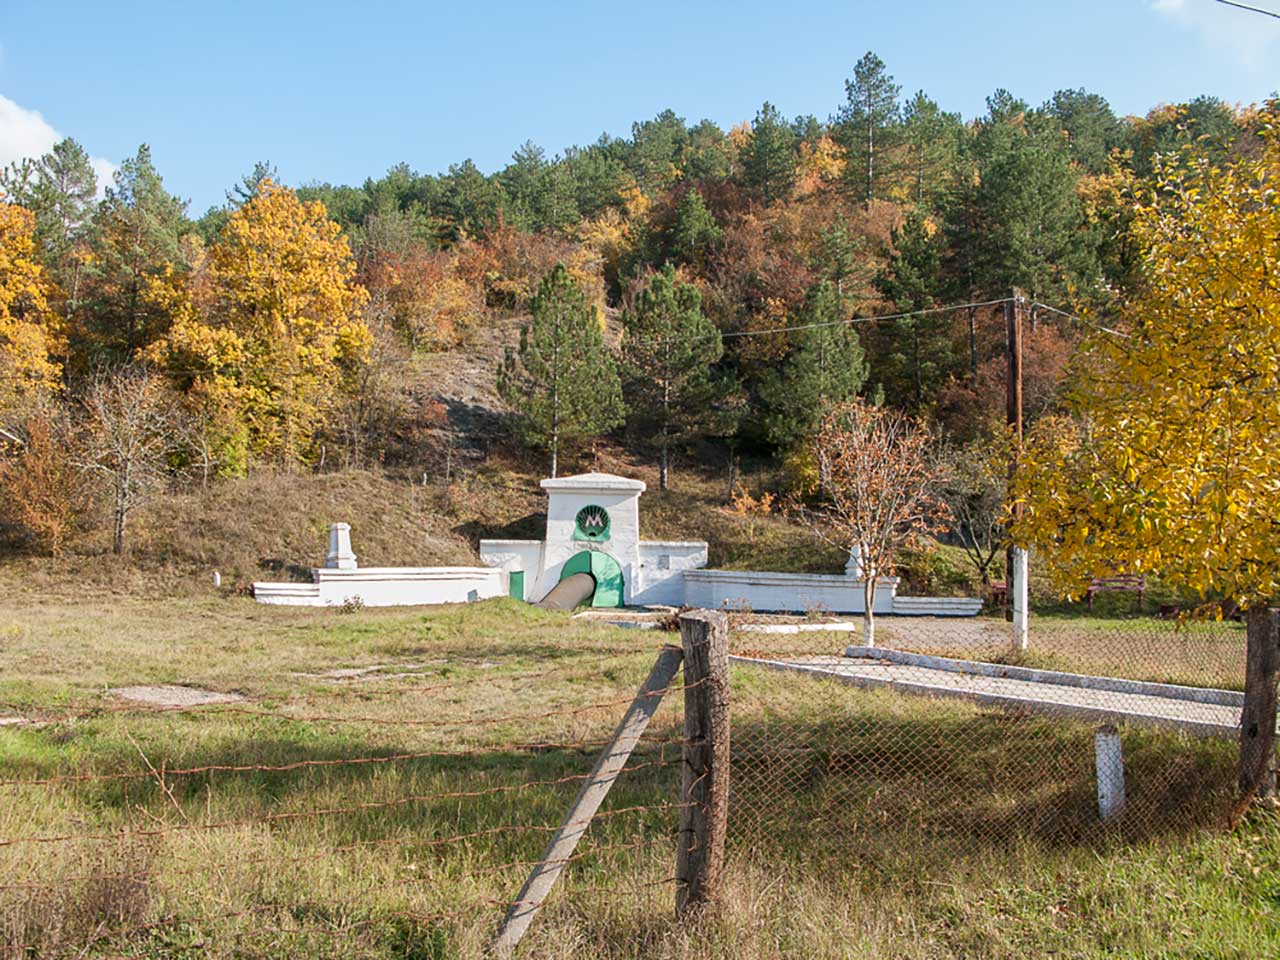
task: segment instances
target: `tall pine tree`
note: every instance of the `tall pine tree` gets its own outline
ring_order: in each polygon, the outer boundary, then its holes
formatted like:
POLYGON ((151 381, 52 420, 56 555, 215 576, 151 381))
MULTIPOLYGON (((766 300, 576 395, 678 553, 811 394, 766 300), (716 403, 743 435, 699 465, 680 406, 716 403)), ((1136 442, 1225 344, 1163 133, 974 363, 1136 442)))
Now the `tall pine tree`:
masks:
POLYGON ((765 102, 752 123, 750 138, 741 153, 744 181, 747 187, 767 205, 786 196, 795 180, 795 153, 798 137, 772 104, 765 102))
POLYGON ((714 387, 710 368, 723 354, 722 336, 702 311, 700 294, 694 286, 678 281, 674 267, 668 265, 639 293, 634 309, 624 312, 622 350, 624 385, 633 424, 646 435, 651 436, 659 454, 659 484, 662 491, 669 488, 670 448, 705 422, 712 411, 714 387))
POLYGON ((34 214, 36 242, 53 287, 50 293, 55 311, 71 319, 77 313, 86 259, 83 255, 91 230, 98 183, 88 155, 76 140, 67 138, 54 145, 51 151, 37 160, 11 166, 0 174, 0 186, 12 199, 34 214))
POLYGON ((531 321, 522 329, 518 351, 508 348, 496 382, 500 395, 518 411, 518 423, 527 442, 550 450, 550 476, 557 476, 560 451, 566 443, 600 435, 623 421, 621 387, 614 359, 605 345, 597 312, 562 262, 557 264, 543 279, 530 305, 531 321))
POLYGON ((848 154, 847 174, 851 184, 866 203, 885 195, 884 183, 892 174, 885 152, 898 140, 900 115, 899 97, 901 89, 888 72, 884 61, 869 51, 855 66, 853 79, 846 81, 846 102, 838 116, 840 139, 848 154))
POLYGON ((169 316, 143 296, 148 280, 161 274, 167 265, 181 262, 179 239, 188 225, 184 203, 168 193, 151 159, 150 149, 144 143, 133 158, 124 161, 95 216, 91 266, 86 299, 85 322, 73 328, 83 357, 119 362, 127 361, 165 332, 169 316))

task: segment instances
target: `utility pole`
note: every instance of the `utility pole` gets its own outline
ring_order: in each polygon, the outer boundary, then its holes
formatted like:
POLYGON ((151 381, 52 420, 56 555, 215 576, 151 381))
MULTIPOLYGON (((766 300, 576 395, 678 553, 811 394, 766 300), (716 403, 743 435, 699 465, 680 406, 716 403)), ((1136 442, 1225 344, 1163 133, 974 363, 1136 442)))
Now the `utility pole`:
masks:
MULTIPOLYGON (((1014 449, 1008 465, 1008 478, 1012 483, 1022 447, 1023 431, 1022 327, 1026 300, 1022 291, 1014 287, 1011 298, 1005 305, 1006 329, 1006 421, 1012 438, 1014 449)), ((1026 649, 1027 573, 1026 553, 1010 544, 1006 557, 1006 620, 1015 623, 1015 646, 1019 649, 1026 649)), ((1021 505, 1015 503, 1012 508, 1015 519, 1021 515, 1021 505)))

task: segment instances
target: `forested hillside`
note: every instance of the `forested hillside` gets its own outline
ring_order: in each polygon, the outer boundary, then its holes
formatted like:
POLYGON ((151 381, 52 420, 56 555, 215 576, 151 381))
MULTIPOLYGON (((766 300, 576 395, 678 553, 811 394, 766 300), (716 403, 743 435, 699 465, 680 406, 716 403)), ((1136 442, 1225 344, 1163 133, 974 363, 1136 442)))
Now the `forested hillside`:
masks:
POLYGON ((675 464, 705 463, 731 472, 738 456, 778 465, 797 489, 814 480, 805 450, 824 405, 860 396, 910 411, 979 461, 1003 423, 1003 322, 1000 305, 1018 287, 1034 305, 1025 366, 1028 418, 1050 409, 1085 313, 1104 317, 1117 292, 1134 284, 1139 253, 1127 232, 1131 195, 1157 181, 1163 157, 1196 155, 1218 165, 1256 154, 1277 107, 1237 108, 1208 97, 1119 118, 1100 95, 1066 89, 1036 107, 998 89, 981 117, 961 118, 923 92, 903 92, 884 63, 869 52, 820 116, 783 117, 771 103, 729 130, 668 111, 632 125, 631 135, 549 153, 531 142, 517 148, 506 168, 487 176, 466 158, 435 175, 415 172, 411 159, 360 185, 281 184, 271 163, 260 162, 227 192, 226 204, 197 215, 169 191, 145 144, 100 195, 87 153, 72 139, 0 176, 0 419, 4 518, 14 544, 57 554, 86 526, 109 526, 114 550, 125 551, 135 519, 160 492, 195 491, 264 470, 384 469, 404 479, 447 483, 495 444, 524 445, 545 465, 607 441, 660 468, 659 484, 679 483, 675 464))

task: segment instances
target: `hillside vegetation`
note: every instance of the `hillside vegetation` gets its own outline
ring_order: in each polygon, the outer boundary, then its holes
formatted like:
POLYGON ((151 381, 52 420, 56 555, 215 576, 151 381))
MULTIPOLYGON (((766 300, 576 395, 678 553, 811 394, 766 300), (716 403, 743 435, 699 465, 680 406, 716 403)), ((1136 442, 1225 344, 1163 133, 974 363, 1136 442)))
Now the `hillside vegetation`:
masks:
POLYGON ((784 568, 830 568, 837 558, 769 540, 791 535, 766 518, 722 538, 712 530, 739 459, 768 479, 746 493, 815 494, 814 441, 823 410, 858 397, 910 415, 972 459, 995 447, 1003 430, 1004 312, 1016 287, 1029 314, 1023 367, 1026 420, 1059 411, 1063 376, 1086 326, 1075 314, 1104 315, 1136 283, 1143 253, 1129 232, 1132 197, 1151 190, 1169 164, 1236 164, 1261 155, 1276 106, 1233 107, 1208 96, 1120 118, 1098 94, 1063 89, 1038 107, 997 89, 982 116, 963 119, 921 92, 905 93, 880 58, 865 54, 828 116, 783 117, 771 103, 729 130, 666 110, 617 137, 551 154, 527 142, 504 169, 487 175, 465 160, 436 175, 402 164, 360 185, 282 184, 270 162, 259 163, 227 192, 227 203, 197 216, 167 190, 158 164, 145 144, 103 185, 74 139, 0 174, 0 450, 0 515, 11 551, 73 557, 107 546, 150 576, 218 565, 237 578, 254 576, 262 563, 301 564, 329 515, 345 506, 364 517, 365 555, 383 558, 383 537, 424 562, 464 557, 480 526, 516 522, 519 511, 477 500, 477 485, 507 483, 504 465, 535 480, 558 458, 574 470, 612 450, 627 467, 658 466, 653 488, 672 487, 672 496, 646 508, 656 532, 708 538, 715 563, 746 566, 758 552, 784 568))

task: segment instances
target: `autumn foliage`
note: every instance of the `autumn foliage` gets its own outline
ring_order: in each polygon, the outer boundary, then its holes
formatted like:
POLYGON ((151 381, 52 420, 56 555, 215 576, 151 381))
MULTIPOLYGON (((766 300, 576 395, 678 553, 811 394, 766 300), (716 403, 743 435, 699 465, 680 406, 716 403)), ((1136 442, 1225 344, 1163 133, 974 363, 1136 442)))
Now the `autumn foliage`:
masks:
POLYGON ((6 204, 0 195, 0 412, 20 397, 50 391, 56 384, 62 368, 55 358, 61 348, 57 317, 50 311, 47 299, 48 284, 33 238, 34 218, 28 210, 14 204, 6 204))
POLYGON ((174 319, 168 334, 149 349, 148 357, 174 373, 203 408, 212 410, 211 421, 226 420, 245 427, 242 439, 249 455, 290 463, 310 458, 313 434, 336 404, 344 377, 361 361, 370 340, 361 312, 369 294, 354 282, 355 264, 346 240, 319 203, 302 203, 292 191, 266 180, 252 198, 232 215, 209 254, 207 283, 196 289, 186 278, 172 273, 151 288, 151 297, 167 307, 174 319))
POLYGON ((1189 154, 1161 163, 1154 185, 1134 185, 1133 236, 1141 252, 1139 286, 1121 302, 1119 330, 1094 332, 1075 361, 1070 417, 1049 418, 1031 435, 1014 491, 1026 509, 1014 532, 1020 540, 1048 545, 1047 560, 1063 589, 1078 593, 1090 577, 1118 572, 1159 573, 1164 582, 1193 591, 1255 602, 1280 597, 1280 540, 1275 536, 1280 503, 1275 464, 1280 425, 1280 291, 1274 279, 1280 274, 1280 193, 1280 135, 1267 129, 1263 154, 1225 167, 1189 154))

